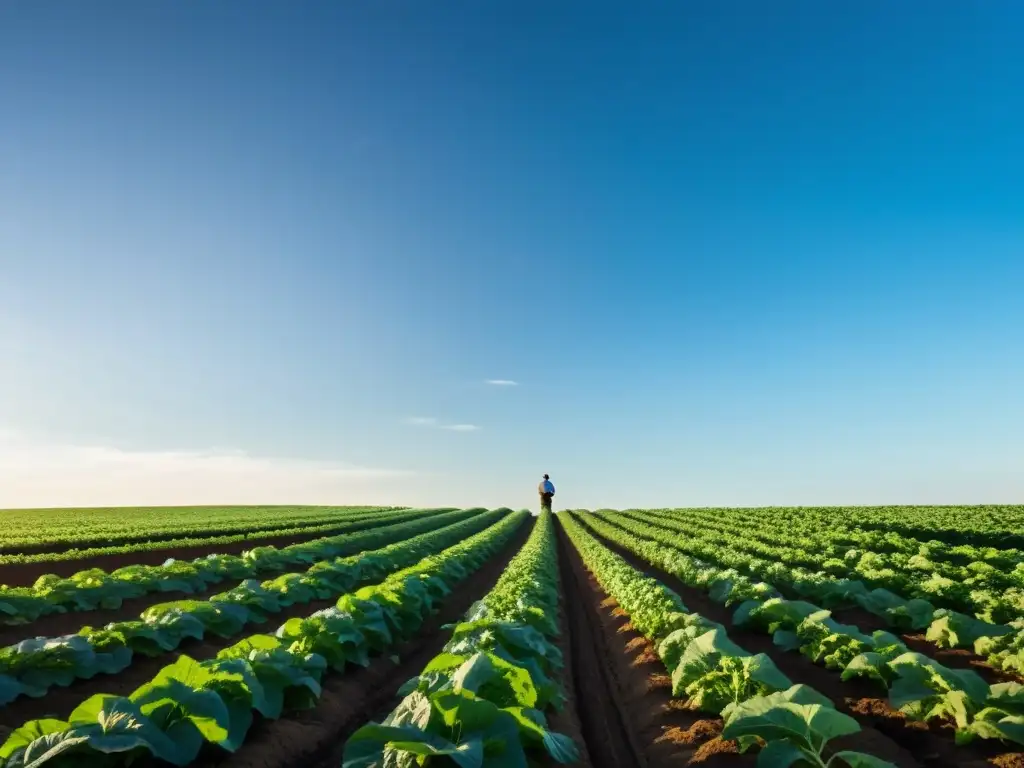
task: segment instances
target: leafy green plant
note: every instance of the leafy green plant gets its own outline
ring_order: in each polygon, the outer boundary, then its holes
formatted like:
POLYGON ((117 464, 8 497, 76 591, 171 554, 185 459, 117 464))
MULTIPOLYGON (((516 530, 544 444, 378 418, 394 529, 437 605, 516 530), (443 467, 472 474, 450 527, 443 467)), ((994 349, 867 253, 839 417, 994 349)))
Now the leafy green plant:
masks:
POLYGON ((792 766, 809 766, 817 768, 835 768, 840 765, 855 768, 896 768, 892 763, 862 752, 843 750, 828 756, 828 741, 857 733, 861 728, 854 719, 835 710, 826 698, 805 685, 795 685, 785 690, 762 696, 756 696, 730 706, 723 714, 724 719, 723 738, 737 740, 742 752, 756 745, 761 746, 757 765, 761 768, 788 768, 792 766))
POLYGON ((484 764, 526 766, 533 756, 545 755, 556 762, 573 762, 579 755, 570 738, 549 730, 543 710, 560 705, 562 694, 550 674, 562 664, 561 653, 551 640, 557 633, 558 587, 555 543, 551 512, 543 512, 526 544, 511 562, 493 589, 467 612, 464 621, 450 627, 454 631, 444 650, 398 691, 403 699, 382 723, 365 724, 346 742, 343 760, 344 768, 367 768, 386 765, 409 766, 428 764, 437 759, 449 760, 464 768, 475 768, 484 764))
POLYGON ((793 684, 765 654, 752 655, 731 641, 722 628, 715 628, 696 638, 687 645, 672 672, 672 689, 675 696, 685 696, 693 708, 720 714, 727 706, 741 702, 751 697, 788 688, 793 684))
POLYGON ((972 647, 981 638, 995 638, 1013 634, 1013 627, 989 623, 958 612, 945 609, 938 609, 926 633, 926 639, 943 648, 972 647))

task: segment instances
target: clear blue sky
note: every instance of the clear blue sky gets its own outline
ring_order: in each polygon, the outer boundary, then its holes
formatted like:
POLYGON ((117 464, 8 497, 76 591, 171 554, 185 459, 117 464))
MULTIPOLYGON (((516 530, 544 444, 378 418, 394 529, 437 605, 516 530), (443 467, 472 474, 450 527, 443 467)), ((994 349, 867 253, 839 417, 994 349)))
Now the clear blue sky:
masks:
POLYGON ((0 505, 265 501, 533 504, 540 473, 551 472, 564 506, 1021 501, 1024 493, 1024 8, 1020 2, 709 2, 633 5, 617 2, 113 3, 20 2, 0 5, 0 505))

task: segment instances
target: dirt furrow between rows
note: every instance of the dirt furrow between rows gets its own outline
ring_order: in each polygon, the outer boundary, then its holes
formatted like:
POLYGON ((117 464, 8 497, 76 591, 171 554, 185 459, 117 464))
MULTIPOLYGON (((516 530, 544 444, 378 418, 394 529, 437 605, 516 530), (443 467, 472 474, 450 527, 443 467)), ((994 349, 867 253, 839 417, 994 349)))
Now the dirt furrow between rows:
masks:
POLYGON ((628 617, 602 589, 560 528, 559 532, 565 599, 571 625, 572 659, 578 714, 593 767, 640 766, 655 768, 697 764, 708 768, 750 766, 757 762, 752 756, 736 754, 735 746, 720 739, 721 719, 686 709, 679 700, 671 697, 671 682, 652 645, 631 627, 628 617))
POLYGON ((340 764, 345 741, 356 730, 368 721, 388 712, 398 703, 396 692, 403 683, 420 673, 423 668, 443 647, 451 636, 443 625, 458 621, 475 601, 481 598, 493 587, 510 560, 526 541, 532 526, 526 522, 504 548, 468 578, 456 585, 437 613, 425 622, 414 638, 399 644, 365 668, 354 667, 343 674, 327 674, 324 679, 322 695, 316 707, 275 720, 265 720, 258 714, 243 746, 233 754, 211 747, 204 750, 193 768, 295 768, 320 765, 335 768, 340 764), (398 663, 392 660, 391 655, 397 656, 398 663))
POLYGON ((560 592, 559 609, 559 635, 556 640, 562 655, 564 666, 559 675, 559 682, 565 698, 564 709, 550 714, 549 723, 553 731, 568 735, 576 744, 580 751, 579 768, 592 768, 595 764, 590 757, 579 714, 581 705, 577 686, 576 663, 576 646, 585 639, 580 637, 581 626, 572 620, 582 604, 575 591, 573 577, 560 528, 556 523, 555 527, 559 573, 560 592))
POLYGON ((600 625, 596 604, 589 586, 583 579, 588 577, 577 553, 559 525, 557 531, 560 577, 564 600, 567 629, 566 644, 569 650, 567 687, 576 705, 576 720, 592 766, 598 768, 646 766, 642 754, 627 725, 625 707, 610 663, 610 650, 606 646, 607 640, 600 625))
POLYGON ((856 718, 863 728, 845 747, 871 752, 901 766, 921 765, 930 768, 978 768, 989 765, 1018 766, 1017 755, 996 741, 977 741, 969 745, 957 746, 954 741, 952 728, 937 724, 928 725, 910 721, 889 706, 883 689, 871 682, 858 680, 843 681, 838 673, 815 663, 800 654, 784 651, 776 646, 769 635, 732 626, 733 610, 711 600, 706 591, 690 587, 674 576, 653 566, 615 543, 599 537, 611 549, 639 569, 658 579, 680 594, 688 608, 726 626, 731 639, 752 653, 762 652, 769 656, 781 671, 795 682, 809 685, 831 699, 836 708, 856 718))

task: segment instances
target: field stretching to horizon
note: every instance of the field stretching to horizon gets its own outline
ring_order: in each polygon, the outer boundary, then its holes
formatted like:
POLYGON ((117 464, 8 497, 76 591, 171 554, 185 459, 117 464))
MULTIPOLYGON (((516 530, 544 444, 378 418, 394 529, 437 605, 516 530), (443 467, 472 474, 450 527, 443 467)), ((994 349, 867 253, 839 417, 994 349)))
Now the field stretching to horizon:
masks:
POLYGON ((182 766, 240 768, 476 766, 734 766, 835 768, 1024 766, 1024 510, 1023 506, 599 510, 534 514, 508 509, 263 506, 96 509, 0 510, 0 767, 182 766))

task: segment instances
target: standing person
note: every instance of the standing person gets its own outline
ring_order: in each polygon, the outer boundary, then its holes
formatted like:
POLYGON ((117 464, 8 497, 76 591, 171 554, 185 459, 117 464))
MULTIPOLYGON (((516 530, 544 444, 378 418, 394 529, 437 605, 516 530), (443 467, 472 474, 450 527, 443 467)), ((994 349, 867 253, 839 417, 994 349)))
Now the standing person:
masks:
POLYGON ((540 499, 541 510, 551 511, 552 500, 555 494, 555 487, 551 482, 548 474, 544 474, 543 479, 538 488, 540 499))

